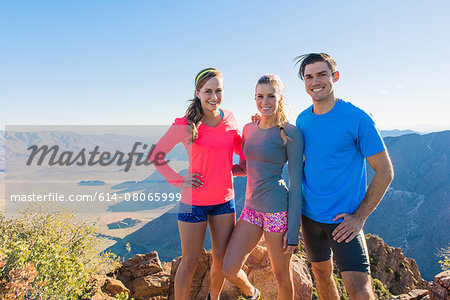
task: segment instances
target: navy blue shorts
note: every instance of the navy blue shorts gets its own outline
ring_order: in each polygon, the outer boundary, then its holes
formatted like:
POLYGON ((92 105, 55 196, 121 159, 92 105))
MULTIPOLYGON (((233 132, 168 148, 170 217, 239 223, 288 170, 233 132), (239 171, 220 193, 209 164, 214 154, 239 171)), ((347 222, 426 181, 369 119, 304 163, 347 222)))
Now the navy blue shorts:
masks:
POLYGON ((334 256, 340 272, 351 271, 356 271, 370 274, 370 266, 368 252, 364 234, 362 230, 359 233, 353 240, 348 243, 344 241, 339 243, 333 239, 332 233, 339 224, 332 224, 320 223, 310 219, 303 215, 301 218, 302 233, 305 244, 306 251, 309 261, 314 262, 320 262, 329 260, 334 256))
POLYGON ((178 220, 183 222, 194 223, 207 221, 208 215, 220 215, 233 213, 236 211, 235 206, 235 201, 236 200, 232 199, 222 204, 205 206, 191 205, 185 204, 180 201, 178 216, 178 220))

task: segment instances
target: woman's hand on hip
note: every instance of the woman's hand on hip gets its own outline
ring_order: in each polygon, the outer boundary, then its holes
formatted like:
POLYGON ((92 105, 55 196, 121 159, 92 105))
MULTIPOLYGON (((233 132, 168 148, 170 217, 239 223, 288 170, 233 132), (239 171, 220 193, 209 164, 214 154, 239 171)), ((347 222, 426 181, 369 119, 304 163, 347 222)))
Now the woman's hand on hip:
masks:
POLYGON ((183 187, 185 187, 197 189, 201 188, 203 186, 202 175, 198 173, 188 173, 184 178, 183 183, 183 187))

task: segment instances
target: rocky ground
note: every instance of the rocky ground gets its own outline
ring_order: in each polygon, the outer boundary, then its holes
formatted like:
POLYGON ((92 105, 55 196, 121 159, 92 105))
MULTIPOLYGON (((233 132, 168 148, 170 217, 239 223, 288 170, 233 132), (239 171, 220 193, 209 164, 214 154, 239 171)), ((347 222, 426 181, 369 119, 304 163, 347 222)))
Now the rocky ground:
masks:
MULTIPOLYGON (((378 237, 368 234, 367 241, 372 268, 372 274, 382 285, 386 292, 376 294, 379 299, 399 299, 403 300, 418 299, 450 299, 450 271, 443 272, 437 275, 434 282, 428 283, 421 278, 419 270, 414 260, 405 257, 399 248, 389 247, 378 237)), ((174 299, 174 277, 181 258, 179 257, 168 263, 160 262, 157 252, 152 252, 147 254, 139 254, 125 261, 120 269, 110 276, 98 276, 94 278, 95 288, 90 299, 94 300, 109 299, 116 299, 115 295, 126 292, 136 300, 147 300, 174 299)), ((266 248, 262 240, 251 254, 245 264, 244 269, 252 283, 261 291, 262 299, 276 299, 277 289, 276 281, 273 276, 266 248)), ((314 283, 311 275, 311 271, 301 246, 300 245, 297 255, 293 256, 292 263, 296 300, 316 298, 313 287, 314 283)), ((211 252, 203 250, 196 269, 192 286, 190 299, 197 300, 204 300, 207 296, 210 286, 209 271, 211 264, 211 252)), ((240 291, 227 281, 221 295, 222 300, 234 300, 239 298, 240 291)))

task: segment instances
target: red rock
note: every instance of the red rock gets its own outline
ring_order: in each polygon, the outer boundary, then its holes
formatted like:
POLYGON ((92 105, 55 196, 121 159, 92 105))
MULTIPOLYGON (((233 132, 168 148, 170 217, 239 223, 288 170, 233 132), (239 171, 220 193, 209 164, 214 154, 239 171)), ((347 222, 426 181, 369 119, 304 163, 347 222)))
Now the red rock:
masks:
MULTIPOLYGON (((206 250, 202 249, 194 274, 193 281, 191 287, 191 293, 190 295, 191 299, 196 299, 197 296, 202 288, 204 278, 206 274, 210 267, 211 256, 211 252, 206 252, 206 250)), ((181 257, 177 257, 172 262, 172 266, 170 276, 170 282, 171 286, 169 292, 169 299, 174 299, 174 292, 173 288, 175 276, 176 272, 181 261, 181 257)), ((206 293, 205 299, 207 295, 206 293)))
POLYGON ((162 267, 158 258, 152 258, 154 259, 144 261, 142 262, 138 265, 133 268, 132 267, 131 273, 134 278, 136 278, 149 275, 163 271, 162 267))
POLYGON ((430 299, 433 300, 448 300, 450 299, 450 295, 448 290, 445 288, 436 283, 434 283, 430 282, 428 287, 430 299))
POLYGON ((428 294, 428 290, 417 289, 411 291, 406 294, 396 295, 398 296, 393 296, 389 299, 406 300, 415 300, 424 299, 428 294))
POLYGON ((249 256, 247 260, 246 265, 260 265, 264 263, 266 263, 266 259, 267 251, 266 247, 264 247, 259 245, 258 244, 249 256))
POLYGON ((132 283, 134 292, 132 296, 137 298, 141 297, 152 296, 157 296, 168 292, 170 283, 169 278, 169 274, 162 272, 142 277, 135 279, 132 283))
POLYGON ((139 254, 135 255, 131 258, 125 261, 120 269, 120 272, 123 277, 131 278, 132 279, 163 271, 163 268, 159 259, 157 252, 154 251, 147 254, 139 254))
POLYGON ((391 247, 384 243, 382 239, 375 235, 367 234, 366 238, 371 264, 371 270, 373 278, 379 279, 387 289, 395 295, 408 294, 411 290, 418 289, 426 289, 427 285, 426 281, 422 279, 417 265, 414 259, 405 257, 400 248, 391 247))
POLYGON ((312 290, 313 286, 311 276, 306 264, 302 259, 294 255, 292 261, 293 274, 294 288, 295 294, 293 299, 311 299, 312 295, 312 290))
POLYGON ((112 278, 108 278, 105 283, 104 285, 104 289, 109 292, 113 295, 119 294, 123 292, 130 294, 130 290, 126 288, 122 282, 118 280, 112 278))
POLYGON ((445 287, 445 288, 450 290, 450 270, 445 270, 447 271, 442 272, 435 276, 435 282, 440 284, 441 286, 445 287))
POLYGON ((114 294, 107 290, 106 288, 108 284, 112 281, 115 282, 115 280, 104 275, 97 275, 92 278, 93 283, 93 287, 90 298, 88 299, 95 300, 114 300, 115 298, 115 292, 114 294))

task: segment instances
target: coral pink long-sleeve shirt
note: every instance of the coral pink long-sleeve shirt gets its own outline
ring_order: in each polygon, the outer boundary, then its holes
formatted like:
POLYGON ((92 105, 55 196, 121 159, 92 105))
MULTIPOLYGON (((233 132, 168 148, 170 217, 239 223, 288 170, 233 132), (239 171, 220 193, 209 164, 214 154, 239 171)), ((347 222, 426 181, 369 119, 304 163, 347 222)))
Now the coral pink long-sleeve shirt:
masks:
MULTIPOLYGON (((158 142, 153 152, 154 153, 162 152, 167 154, 177 143, 182 142, 186 149, 189 160, 189 173, 198 173, 202 175, 203 186, 197 189, 183 187, 181 195, 181 201, 186 204, 198 205, 202 206, 222 204, 234 198, 232 167, 233 163, 233 152, 237 154, 241 151, 242 139, 239 133, 236 120, 233 113, 222 109, 223 113, 223 117, 220 123, 215 127, 210 127, 202 123, 198 128, 198 137, 193 143, 189 143, 191 135, 188 131, 188 124, 186 118, 176 118, 174 122, 167 132, 158 142)), ((168 182, 177 187, 182 187, 183 180, 183 177, 177 173, 166 163, 161 166, 154 165, 168 182)))

